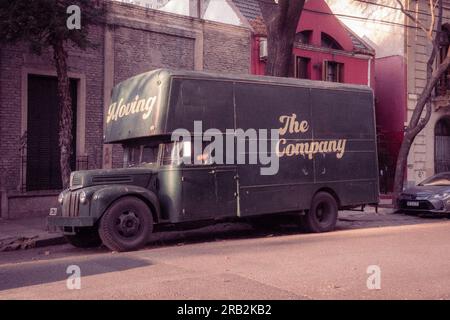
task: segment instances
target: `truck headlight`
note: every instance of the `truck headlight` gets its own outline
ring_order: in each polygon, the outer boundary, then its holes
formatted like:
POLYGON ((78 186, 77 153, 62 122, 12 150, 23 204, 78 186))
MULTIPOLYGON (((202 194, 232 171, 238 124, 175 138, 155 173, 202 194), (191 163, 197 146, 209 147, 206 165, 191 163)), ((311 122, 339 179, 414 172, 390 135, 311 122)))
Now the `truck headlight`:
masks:
POLYGON ((64 194, 62 193, 60 193, 58 197, 58 203, 62 205, 63 203, 64 198, 64 194))
POLYGON ((86 202, 87 196, 86 198, 86 193, 83 191, 81 191, 79 197, 79 199, 80 203, 84 204, 86 202))

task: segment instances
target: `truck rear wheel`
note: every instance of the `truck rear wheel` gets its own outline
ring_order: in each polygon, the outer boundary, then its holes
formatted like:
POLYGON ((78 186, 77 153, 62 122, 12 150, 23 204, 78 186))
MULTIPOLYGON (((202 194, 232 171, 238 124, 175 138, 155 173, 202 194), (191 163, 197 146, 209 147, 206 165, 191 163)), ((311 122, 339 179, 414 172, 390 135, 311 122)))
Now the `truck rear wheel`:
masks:
POLYGON ((338 206, 336 201, 334 197, 330 194, 326 192, 318 192, 314 197, 312 201, 310 209, 305 215, 301 216, 301 221, 302 229, 308 232, 317 233, 324 232, 328 232, 334 230, 337 220, 338 210, 338 206))
POLYGON ((98 229, 95 227, 84 227, 77 230, 74 235, 66 235, 65 237, 68 242, 72 245, 78 248, 87 248, 98 247, 103 243, 99 236, 98 229))
POLYGON ((148 206, 142 201, 135 197, 125 197, 113 203, 107 210, 100 221, 99 230, 99 234, 105 246, 114 251, 119 251, 117 252, 136 250, 140 248, 146 244, 150 234, 153 230, 153 220, 151 212, 148 206))

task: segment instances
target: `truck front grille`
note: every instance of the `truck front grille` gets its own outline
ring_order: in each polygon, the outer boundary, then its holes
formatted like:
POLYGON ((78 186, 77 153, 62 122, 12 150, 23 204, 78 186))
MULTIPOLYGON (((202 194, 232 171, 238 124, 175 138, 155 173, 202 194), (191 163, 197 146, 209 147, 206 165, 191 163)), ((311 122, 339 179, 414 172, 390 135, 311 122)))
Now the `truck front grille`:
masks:
POLYGON ((62 216, 65 217, 77 217, 79 214, 79 192, 69 192, 64 199, 62 209, 62 216))

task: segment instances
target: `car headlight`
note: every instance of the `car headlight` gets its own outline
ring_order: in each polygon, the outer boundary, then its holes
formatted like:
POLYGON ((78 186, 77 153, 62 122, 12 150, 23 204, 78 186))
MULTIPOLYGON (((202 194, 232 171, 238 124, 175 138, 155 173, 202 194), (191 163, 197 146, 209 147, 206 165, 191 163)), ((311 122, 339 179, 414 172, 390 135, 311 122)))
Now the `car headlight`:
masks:
POLYGON ((62 193, 60 193, 58 197, 58 203, 62 205, 63 203, 64 198, 64 194, 62 193))
POLYGON ((443 200, 447 199, 450 195, 450 193, 444 192, 446 193, 441 193, 433 195, 432 198, 432 199, 443 200))
POLYGON ((86 198, 86 193, 83 191, 81 191, 79 195, 79 199, 80 203, 84 204, 86 202, 87 196, 86 198))

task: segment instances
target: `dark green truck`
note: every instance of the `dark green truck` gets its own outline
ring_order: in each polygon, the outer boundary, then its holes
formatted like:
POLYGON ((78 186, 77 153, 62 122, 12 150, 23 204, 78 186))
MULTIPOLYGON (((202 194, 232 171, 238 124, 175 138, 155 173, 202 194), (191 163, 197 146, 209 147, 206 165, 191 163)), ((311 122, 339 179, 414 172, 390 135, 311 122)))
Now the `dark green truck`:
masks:
MULTIPOLYGON (((369 87, 283 78, 251 76, 230 76, 200 72, 174 71, 160 69, 133 77, 117 85, 113 90, 111 104, 105 116, 106 125, 104 143, 122 144, 124 152, 124 167, 120 169, 107 169, 72 172, 70 186, 59 195, 60 208, 49 217, 49 225, 60 229, 72 244, 79 247, 97 246, 103 243, 112 250, 121 251, 133 250, 143 246, 153 231, 175 226, 180 227, 226 220, 244 219, 292 212, 309 232, 326 232, 334 229, 339 209, 378 203, 378 175, 373 93, 369 87), (275 139, 268 137, 263 138, 276 148, 276 172, 261 174, 268 163, 234 161, 239 154, 239 147, 223 148, 224 153, 233 151, 226 161, 212 161, 189 142, 174 140, 172 134, 182 127, 184 132, 201 135, 211 129, 222 133, 226 141, 238 140, 238 130, 247 131, 275 130, 280 135, 275 139), (190 155, 193 163, 179 161, 190 155), (201 128, 196 127, 195 121, 201 121, 201 128)), ((251 152, 244 152, 247 160, 251 158, 251 152)))

